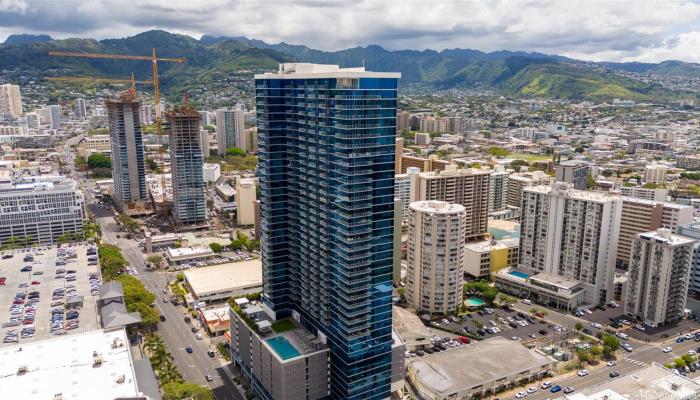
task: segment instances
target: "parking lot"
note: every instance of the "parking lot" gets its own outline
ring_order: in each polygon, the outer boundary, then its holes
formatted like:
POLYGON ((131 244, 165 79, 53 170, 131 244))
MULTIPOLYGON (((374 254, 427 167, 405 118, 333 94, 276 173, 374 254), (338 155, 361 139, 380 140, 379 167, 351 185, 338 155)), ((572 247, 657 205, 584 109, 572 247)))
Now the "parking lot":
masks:
MULTIPOLYGON (((56 246, 48 247, 40 247, 0 252, 0 321, 4 345, 44 339, 54 335, 60 335, 97 329, 96 302, 100 284, 99 267, 96 261, 88 262, 88 245, 63 245, 60 249, 56 246)), ((93 255, 90 259, 96 260, 96 251, 92 250, 93 255)))
POLYGON ((500 336, 511 339, 526 341, 537 339, 556 331, 557 327, 540 320, 535 319, 524 313, 514 309, 508 310, 497 308, 486 308, 479 313, 475 312, 463 316, 456 321, 451 320, 446 324, 442 321, 434 321, 433 324, 456 331, 474 334, 487 338, 494 336, 500 336))

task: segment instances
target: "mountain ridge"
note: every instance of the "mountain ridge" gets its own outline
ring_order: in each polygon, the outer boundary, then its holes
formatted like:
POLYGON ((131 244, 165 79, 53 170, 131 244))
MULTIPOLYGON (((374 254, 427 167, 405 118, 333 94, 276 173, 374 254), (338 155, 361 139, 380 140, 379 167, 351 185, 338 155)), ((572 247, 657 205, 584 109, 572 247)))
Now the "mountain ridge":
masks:
POLYGON ((506 96, 575 99, 606 99, 618 96, 639 100, 670 99, 678 94, 659 85, 623 77, 621 73, 657 74, 663 76, 700 77, 700 65, 678 61, 668 61, 661 63, 592 63, 549 54, 502 50, 489 53, 474 49, 414 50, 387 50, 377 44, 334 51, 321 51, 306 46, 285 43, 269 44, 263 41, 249 38, 205 35, 198 39, 161 30, 152 30, 121 39, 51 39, 41 38, 18 44, 0 44, 0 69, 10 70, 17 69, 44 75, 52 71, 66 70, 75 75, 128 76, 134 71, 138 76, 150 75, 150 63, 113 62, 106 60, 49 57, 48 52, 52 50, 148 55, 155 46, 161 57, 184 57, 188 59, 186 64, 159 63, 162 84, 165 92, 184 84, 196 84, 201 80, 238 71, 259 71, 276 69, 277 63, 291 61, 336 64, 346 67, 364 65, 371 71, 397 71, 402 73, 401 85, 421 84, 438 88, 487 86, 506 96), (591 70, 591 64, 602 71, 591 70))

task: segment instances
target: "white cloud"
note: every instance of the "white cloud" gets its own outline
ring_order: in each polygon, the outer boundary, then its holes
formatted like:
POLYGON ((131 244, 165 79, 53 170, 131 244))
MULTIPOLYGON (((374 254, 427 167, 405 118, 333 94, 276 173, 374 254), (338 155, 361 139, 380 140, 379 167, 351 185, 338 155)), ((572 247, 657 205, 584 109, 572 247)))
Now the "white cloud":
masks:
POLYGON ((61 2, 0 0, 0 34, 9 32, 48 33, 58 37, 87 36, 99 38, 122 37, 155 28, 198 36, 204 33, 233 36, 242 35, 275 43, 281 41, 327 50, 378 44, 389 49, 418 49, 472 48, 487 51, 506 49, 543 52, 594 60, 659 60, 671 57, 694 62, 698 57, 696 32, 700 32, 700 4, 685 0, 662 2, 644 1, 522 0, 480 1, 362 0, 351 2, 336 0, 208 0, 142 0, 132 3, 121 0, 65 0, 61 2))

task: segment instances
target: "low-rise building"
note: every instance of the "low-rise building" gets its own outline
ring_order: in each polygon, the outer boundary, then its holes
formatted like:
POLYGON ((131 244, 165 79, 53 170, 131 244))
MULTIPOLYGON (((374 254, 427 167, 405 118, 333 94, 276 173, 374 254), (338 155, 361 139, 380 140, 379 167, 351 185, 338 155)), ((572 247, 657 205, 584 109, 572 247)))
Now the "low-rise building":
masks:
POLYGON ((91 135, 84 137, 78 141, 77 150, 78 155, 84 157, 86 160, 91 155, 96 153, 111 156, 111 143, 109 135, 91 135))
POLYGON ((166 261, 172 266, 192 262, 203 261, 213 257, 215 253, 208 247, 183 247, 179 248, 168 248, 166 252, 166 261))
POLYGON ((518 261, 518 252, 519 242, 517 239, 509 238, 500 240, 489 240, 465 245, 463 272, 477 279, 488 279, 491 274, 503 268, 516 268, 518 261))
POLYGON ((222 264, 198 268, 194 269, 190 269, 184 272, 185 279, 190 287, 193 298, 195 303, 202 302, 211 303, 226 300, 233 297, 238 297, 262 291, 262 265, 260 259, 252 259, 254 260, 222 264))
POLYGON ((407 368, 407 379, 410 383, 409 388, 415 398, 433 400, 483 398, 518 386, 545 377, 554 366, 553 360, 533 350, 527 349, 518 342, 499 337, 494 337, 487 340, 476 342, 445 351, 409 360, 407 368))
POLYGON ((208 332, 211 336, 218 336, 222 335, 230 329, 230 317, 228 305, 213 306, 215 307, 198 308, 197 312, 200 317, 200 320, 206 328, 208 332))
POLYGON ((537 303, 564 310, 572 310, 585 302, 585 289, 581 283, 577 281, 564 278, 560 276, 544 272, 532 276, 520 270, 508 268, 503 268, 492 275, 495 281, 495 285, 498 290, 522 298, 530 298, 537 303))
POLYGON ((0 349, 0 372, 3 377, 3 398, 29 400, 60 399, 88 400, 99 399, 134 399, 157 400, 161 398, 153 372, 146 358, 136 361, 131 357, 129 341, 125 329, 107 331, 95 330, 28 343, 22 343, 0 349))
POLYGON ((208 183, 212 182, 216 182, 219 178, 221 174, 220 165, 216 163, 204 163, 202 166, 203 172, 203 176, 204 180, 208 183))

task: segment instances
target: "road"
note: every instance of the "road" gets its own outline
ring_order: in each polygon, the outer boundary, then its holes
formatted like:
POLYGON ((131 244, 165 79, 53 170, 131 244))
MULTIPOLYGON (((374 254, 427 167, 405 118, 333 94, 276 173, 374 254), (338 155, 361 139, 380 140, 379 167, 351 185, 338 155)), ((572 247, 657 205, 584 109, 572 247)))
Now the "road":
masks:
POLYGON ((166 318, 166 322, 158 322, 158 334, 162 336, 174 358, 174 362, 185 380, 206 386, 211 389, 218 400, 244 400, 235 385, 223 370, 229 366, 222 366, 216 358, 209 357, 207 353, 210 347, 215 350, 214 346, 205 336, 205 340, 197 340, 195 334, 191 332, 192 324, 187 324, 184 320, 186 310, 181 306, 174 306, 171 302, 164 303, 162 290, 167 287, 167 282, 174 278, 175 274, 163 272, 148 271, 144 269, 145 260, 135 240, 115 237, 120 231, 120 227, 114 222, 114 214, 111 208, 100 207, 87 189, 96 187, 93 182, 83 179, 79 179, 84 191, 86 203, 101 228, 102 236, 102 242, 118 246, 129 264, 139 272, 138 277, 149 290, 157 294, 156 306, 166 318), (190 354, 185 351, 186 346, 191 346, 194 351, 190 354), (213 381, 207 382, 205 378, 206 375, 212 375, 213 381))
MULTIPOLYGON (((576 371, 545 380, 562 387, 569 386, 579 389, 602 383, 611 379, 608 374, 613 370, 619 371, 621 376, 627 375, 650 365, 654 362, 661 365, 671 362, 675 359, 700 346, 700 342, 688 341, 680 344, 676 343, 674 338, 662 343, 638 345, 631 353, 623 352, 618 355, 617 365, 608 368, 604 361, 593 367, 586 367, 590 372, 588 376, 582 377, 577 376, 576 371), (663 353, 661 349, 665 346, 671 346, 674 350, 670 353, 663 353)), ((527 396, 527 400, 538 400, 559 396, 553 394, 548 390, 541 389, 537 392, 527 396)), ((692 379, 700 376, 700 371, 689 375, 692 379)), ((507 399, 508 396, 501 396, 507 399)))

